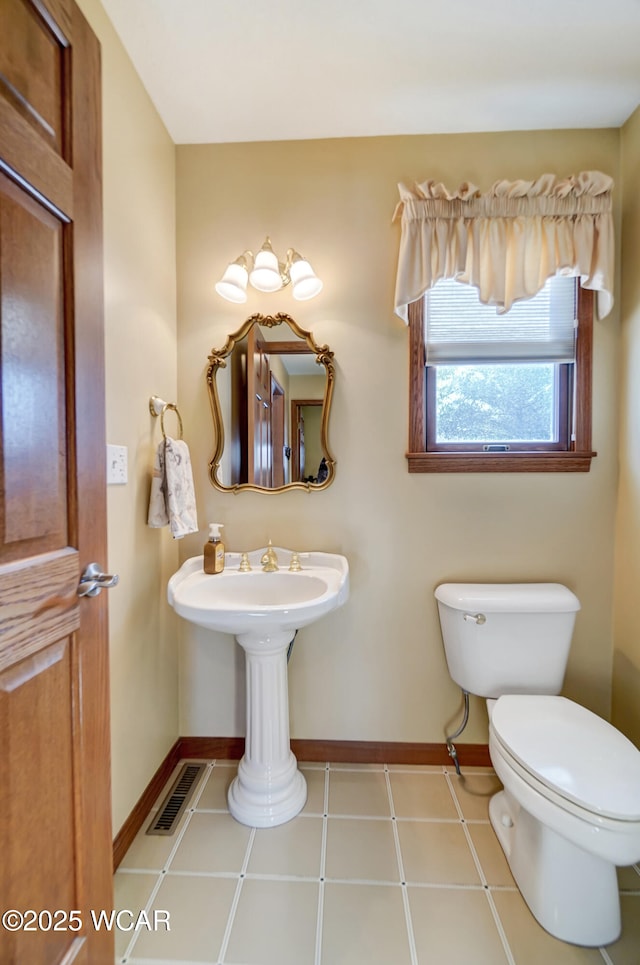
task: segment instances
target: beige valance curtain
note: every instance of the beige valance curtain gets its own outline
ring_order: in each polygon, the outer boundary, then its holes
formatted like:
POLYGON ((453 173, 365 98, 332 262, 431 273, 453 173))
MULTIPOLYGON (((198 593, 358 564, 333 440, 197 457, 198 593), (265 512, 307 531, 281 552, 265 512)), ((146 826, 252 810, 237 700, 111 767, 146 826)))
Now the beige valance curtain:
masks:
POLYGON ((399 184, 400 198, 393 220, 401 219, 401 237, 394 311, 407 322, 409 304, 419 299, 439 278, 454 278, 477 287, 481 301, 507 311, 515 301, 530 297, 543 287, 548 277, 560 273, 580 276, 582 286, 598 291, 598 315, 604 318, 613 306, 614 234, 611 207, 612 178, 600 172, 585 172, 561 180, 548 173, 533 181, 497 181, 485 195, 473 184, 463 183, 454 192, 431 180, 409 187, 399 184))

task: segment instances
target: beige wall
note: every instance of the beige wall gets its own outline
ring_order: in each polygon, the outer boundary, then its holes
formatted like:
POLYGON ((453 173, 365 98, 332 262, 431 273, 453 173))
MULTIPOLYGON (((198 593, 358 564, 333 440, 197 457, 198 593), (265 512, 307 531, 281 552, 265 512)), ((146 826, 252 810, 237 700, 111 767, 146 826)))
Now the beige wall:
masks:
POLYGON ((640 202, 638 179, 640 163, 640 107, 622 128, 621 144, 622 158, 621 184, 624 202, 621 254, 622 271, 621 328, 621 397, 620 482, 617 524, 615 602, 615 646, 613 666, 613 722, 640 746, 640 616, 638 609, 640 578, 640 272, 638 266, 640 258, 640 202))
MULTIPOLYGON (((97 0, 79 0, 101 42, 103 55, 107 441, 129 447, 129 484, 108 489, 109 562, 122 581, 110 597, 114 826, 118 830, 178 734, 232 735, 244 732, 243 654, 229 638, 197 630, 176 620, 165 602, 166 580, 181 559, 200 552, 209 519, 223 520, 229 549, 253 548, 271 537, 276 545, 343 551, 351 563, 351 598, 343 609, 299 634, 290 666, 292 734, 306 738, 441 741, 445 725, 459 710, 459 694, 446 672, 432 590, 439 581, 451 579, 558 579, 572 587, 582 599, 565 692, 608 717, 612 663, 612 586, 617 462, 618 306, 623 310, 622 404, 613 705, 614 721, 639 742, 640 638, 634 604, 640 568, 640 465, 637 452, 640 348, 640 291, 635 262, 640 246, 640 214, 633 180, 640 156, 640 114, 619 131, 524 133, 180 147, 176 151, 97 0), (485 189, 497 178, 535 177, 546 170, 564 174, 598 167, 616 178, 618 204, 624 192, 623 298, 610 318, 595 325, 594 444, 599 454, 589 475, 432 476, 407 474, 407 331, 391 310, 399 226, 390 224, 399 181, 434 177, 452 185, 469 178, 485 189), (218 493, 209 484, 206 467, 213 448, 204 376, 206 357, 251 311, 287 311, 335 351, 337 375, 330 443, 338 462, 336 482, 322 493, 274 495, 218 493), (148 397, 154 393, 179 402, 194 463, 201 533, 176 545, 166 532, 146 528, 149 470, 160 429, 147 412, 148 397), (269 232, 279 253, 292 244, 309 257, 326 284, 319 299, 297 304, 287 291, 275 296, 252 295, 244 308, 217 298, 212 286, 228 261, 246 247, 258 247, 269 232), (181 682, 178 689, 177 639, 181 637, 181 682), (179 337, 176 330, 176 263, 179 337)), ((465 740, 486 740, 486 719, 481 702, 475 700, 465 740)))
POLYGON ((159 438, 159 427, 149 414, 148 399, 154 393, 170 401, 177 399, 175 252, 175 149, 98 0, 80 0, 80 5, 102 45, 104 200, 106 402, 108 443, 128 446, 128 484, 108 487, 109 568, 120 574, 120 584, 109 596, 112 706, 111 711, 114 833, 121 826, 178 735, 178 671, 174 615, 166 603, 166 581, 176 567, 177 550, 166 530, 149 530, 146 526, 152 447, 159 438))
MULTIPOLYGON (((200 552, 208 519, 223 520, 228 549, 252 549, 272 538, 274 545, 344 552, 351 566, 351 596, 344 608, 298 634, 290 666, 291 730, 297 738, 394 741, 442 741, 445 726, 459 711, 460 695, 447 673, 432 592, 444 580, 559 580, 570 586, 582 600, 564 693, 607 717, 610 712, 614 514, 617 480, 617 311, 595 326, 594 446, 598 453, 589 474, 409 475, 405 458, 407 434, 407 330, 391 309, 400 228, 391 224, 399 180, 440 179, 452 186, 469 179, 485 190, 497 178, 534 178, 547 170, 562 175, 595 168, 619 176, 619 131, 587 131, 404 137, 177 147, 178 374, 180 402, 194 464, 201 533, 182 542, 181 559, 200 552), (207 465, 213 451, 212 428, 204 378, 207 354, 254 311, 286 311, 335 352, 337 377, 329 442, 338 464, 335 483, 323 492, 276 495, 219 493, 208 484, 207 465), (228 262, 246 248, 258 248, 268 233, 278 254, 293 246, 309 258, 326 286, 314 301, 296 303, 289 291, 269 296, 252 292, 246 306, 234 306, 216 296, 213 286, 228 262)), ((180 733, 234 736, 244 729, 243 657, 233 640, 181 624, 180 733)), ((486 740, 486 714, 476 699, 465 740, 486 740)))

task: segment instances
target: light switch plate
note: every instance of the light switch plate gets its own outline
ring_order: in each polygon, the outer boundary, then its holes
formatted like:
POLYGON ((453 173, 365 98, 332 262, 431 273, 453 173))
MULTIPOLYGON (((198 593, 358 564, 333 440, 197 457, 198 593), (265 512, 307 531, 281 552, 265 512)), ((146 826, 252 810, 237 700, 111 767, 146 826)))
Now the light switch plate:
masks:
POLYGON ((107 484, 110 485, 126 484, 128 480, 128 451, 126 446, 108 445, 107 446, 107 484))

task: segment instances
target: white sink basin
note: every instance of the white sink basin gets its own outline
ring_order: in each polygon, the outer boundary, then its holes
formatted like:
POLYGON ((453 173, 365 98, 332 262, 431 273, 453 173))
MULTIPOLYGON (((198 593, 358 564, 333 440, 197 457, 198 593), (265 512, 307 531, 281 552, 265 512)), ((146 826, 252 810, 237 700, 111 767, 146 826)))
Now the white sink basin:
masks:
POLYGON ((289 729, 287 657, 290 644, 298 630, 342 605, 349 596, 349 566, 344 556, 319 552, 299 553, 301 571, 288 571, 293 551, 275 547, 279 570, 265 573, 260 564, 264 548, 248 553, 252 571, 240 572, 240 553, 227 553, 224 572, 214 575, 203 573, 203 556, 191 558, 171 577, 168 586, 169 602, 181 617, 201 627, 233 634, 245 651, 247 705, 245 751, 228 792, 229 811, 241 823, 256 827, 269 827, 284 823, 300 812, 306 801, 306 783, 290 747, 289 729))
POLYGON ((214 575, 203 573, 203 556, 191 558, 171 577, 168 586, 168 601, 180 616, 202 627, 237 635, 257 631, 296 630, 309 624, 344 603, 349 593, 347 560, 342 556, 318 552, 299 554, 302 570, 291 573, 288 568, 292 555, 291 551, 275 547, 279 568, 277 572, 263 572, 259 563, 264 550, 256 550, 249 554, 251 572, 239 572, 240 554, 227 552, 224 572, 214 575))

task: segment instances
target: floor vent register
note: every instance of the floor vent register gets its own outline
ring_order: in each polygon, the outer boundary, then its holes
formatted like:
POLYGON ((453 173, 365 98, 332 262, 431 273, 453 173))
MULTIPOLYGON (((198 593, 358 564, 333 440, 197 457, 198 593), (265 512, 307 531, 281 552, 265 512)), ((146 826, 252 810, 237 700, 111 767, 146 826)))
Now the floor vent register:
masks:
POLYGON ((161 805, 158 812, 154 815, 146 833, 153 835, 169 835, 173 834, 184 811, 194 791, 198 781, 206 766, 202 764, 184 764, 177 777, 161 805))

